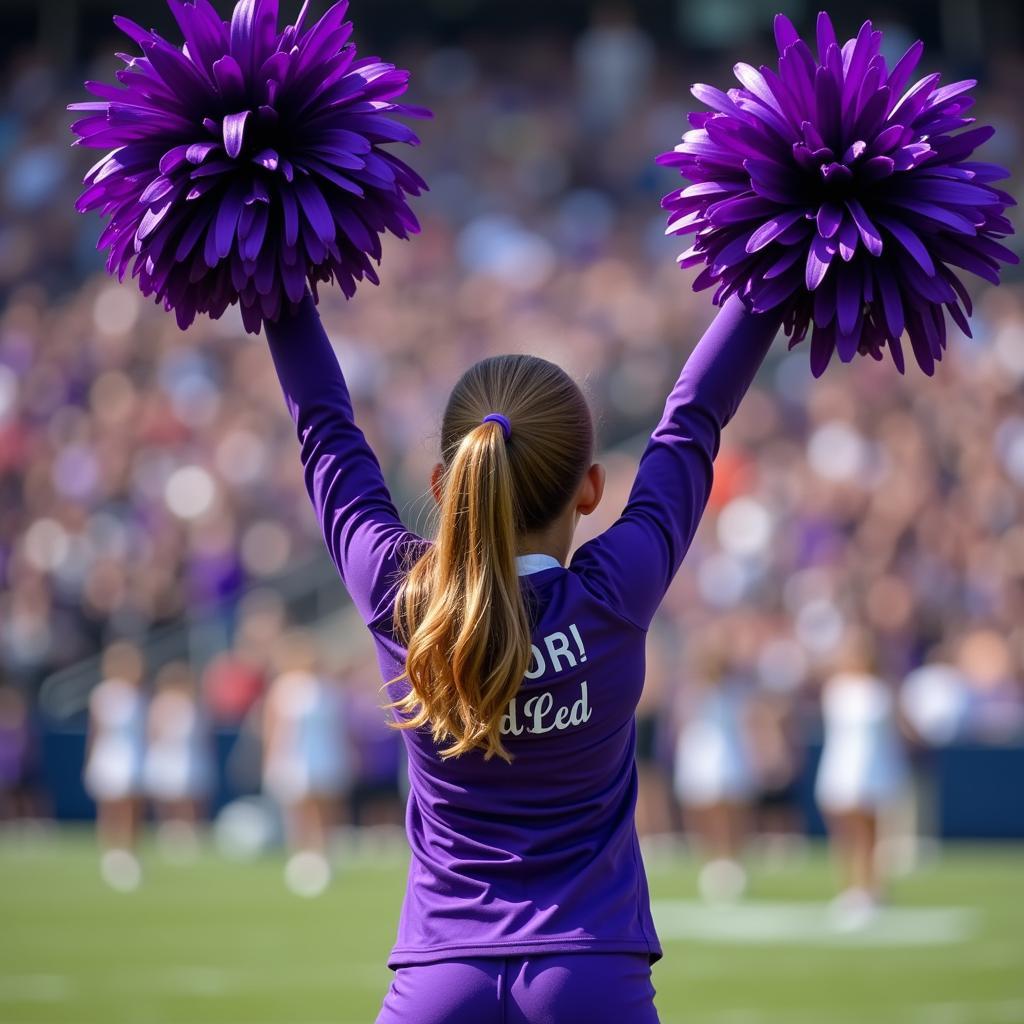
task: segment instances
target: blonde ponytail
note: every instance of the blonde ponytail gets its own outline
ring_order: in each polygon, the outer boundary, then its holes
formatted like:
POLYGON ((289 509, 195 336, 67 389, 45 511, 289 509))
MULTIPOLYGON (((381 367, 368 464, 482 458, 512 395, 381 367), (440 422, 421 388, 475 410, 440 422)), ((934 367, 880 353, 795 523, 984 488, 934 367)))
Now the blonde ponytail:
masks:
POLYGON ((396 706, 411 716, 404 725, 412 729, 429 723, 436 743, 451 741, 442 756, 453 757, 479 747, 487 757, 509 758, 500 738, 500 722, 527 668, 530 654, 530 628, 516 570, 516 514, 509 459, 501 427, 493 422, 479 426, 464 438, 443 481, 438 537, 432 550, 413 568, 401 595, 403 621, 419 621, 416 630, 408 639, 406 672, 413 691, 396 706))
POLYGON ((443 758, 480 750, 486 758, 512 760, 501 739, 501 721, 519 689, 530 660, 530 623, 517 572, 516 555, 522 533, 546 527, 566 506, 588 466, 592 448, 592 425, 585 399, 568 376, 555 365, 534 357, 516 356, 485 360, 467 372, 452 393, 442 433, 444 468, 440 486, 439 525, 435 543, 412 568, 399 593, 395 610, 395 629, 407 648, 405 675, 410 684, 409 693, 392 705, 401 712, 400 729, 429 728, 443 758), (481 422, 486 414, 500 408, 513 425, 508 439, 500 422, 481 422))

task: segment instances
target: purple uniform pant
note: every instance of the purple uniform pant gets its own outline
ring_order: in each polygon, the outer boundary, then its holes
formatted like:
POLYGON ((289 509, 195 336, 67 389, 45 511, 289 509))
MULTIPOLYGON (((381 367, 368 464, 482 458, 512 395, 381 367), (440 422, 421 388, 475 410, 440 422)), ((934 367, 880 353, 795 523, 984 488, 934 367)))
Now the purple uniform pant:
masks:
POLYGON ((522 957, 469 959, 398 968, 376 1024, 591 1024, 658 1024, 650 966, 646 955, 580 953, 522 957))

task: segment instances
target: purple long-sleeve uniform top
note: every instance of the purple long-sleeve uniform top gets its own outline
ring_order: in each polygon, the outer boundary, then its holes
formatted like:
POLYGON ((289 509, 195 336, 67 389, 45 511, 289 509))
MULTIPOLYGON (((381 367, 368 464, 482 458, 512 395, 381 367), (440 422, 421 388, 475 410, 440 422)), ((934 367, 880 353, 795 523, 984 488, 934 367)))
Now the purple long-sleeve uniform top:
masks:
MULTIPOLYGON (((442 761, 427 730, 403 732, 409 763, 407 830, 412 856, 397 940, 388 963, 392 968, 455 958, 581 951, 629 952, 661 957, 634 822, 637 785, 634 714, 644 681, 646 631, 692 540, 708 498, 720 435, 747 389, 779 327, 776 317, 748 315, 737 300, 728 302, 684 366, 643 456, 627 506, 612 527, 577 550, 567 568, 545 558, 522 560, 522 581, 533 616, 531 666, 503 722, 504 741, 514 761, 486 760, 477 753, 442 761)), ((402 574, 427 542, 403 527, 375 457, 354 420, 348 388, 309 295, 297 315, 267 329, 271 352, 299 436, 306 483, 332 557, 375 642, 383 681, 403 673, 405 651, 392 632, 393 605, 402 574)), ((392 700, 407 692, 407 682, 390 684, 392 700)))

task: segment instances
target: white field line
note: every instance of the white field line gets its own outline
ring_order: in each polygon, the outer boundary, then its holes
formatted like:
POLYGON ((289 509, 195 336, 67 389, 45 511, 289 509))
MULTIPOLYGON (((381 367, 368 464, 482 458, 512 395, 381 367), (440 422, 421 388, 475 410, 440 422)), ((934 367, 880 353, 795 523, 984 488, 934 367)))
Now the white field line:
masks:
POLYGON ((975 909, 960 907, 882 907, 867 921, 856 926, 831 912, 827 904, 791 902, 751 902, 720 906, 685 900, 653 901, 652 907, 659 934, 663 939, 685 939, 712 943, 746 945, 830 945, 868 947, 930 946, 964 942, 978 932, 981 917, 975 909))
MULTIPOLYGON (((1001 1000, 970 1002, 948 1002, 892 1007, 890 1013, 879 1013, 877 1009, 870 1010, 871 1024, 1020 1024, 1024 1019, 1024 999, 1001 1000)), ((700 1013, 700 1024, 864 1024, 867 1011, 863 1008, 845 1008, 835 1005, 820 1007, 803 1007, 769 1011, 756 1008, 742 1008, 700 1013)), ((661 1014, 661 1024, 695 1024, 692 1016, 668 1016, 661 1014)))
MULTIPOLYGON (((355 964, 348 962, 343 973, 339 969, 310 967, 288 970, 277 975, 248 968, 223 968, 193 965, 166 965, 149 969, 133 969, 130 974, 90 974, 84 987, 92 991, 125 994, 139 993, 184 994, 215 999, 228 994, 277 993, 283 990, 315 988, 327 989, 357 986, 380 991, 382 999, 391 975, 378 964, 355 964)), ((14 1002, 51 1003, 66 1002, 76 993, 73 979, 64 975, 34 974, 0 975, 0 1004, 14 1002)))
POLYGON ((37 1002, 62 1002, 68 999, 73 989, 72 980, 66 975, 34 973, 18 975, 0 975, 0 1002, 16 1001, 37 1002))

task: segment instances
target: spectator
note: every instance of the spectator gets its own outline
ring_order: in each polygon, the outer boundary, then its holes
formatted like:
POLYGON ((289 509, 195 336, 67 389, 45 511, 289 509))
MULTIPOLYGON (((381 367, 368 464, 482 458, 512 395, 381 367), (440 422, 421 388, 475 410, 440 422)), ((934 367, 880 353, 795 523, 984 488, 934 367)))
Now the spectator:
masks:
POLYGON ((741 897, 748 881, 742 860, 749 825, 750 806, 755 790, 747 723, 752 686, 749 676, 730 650, 724 631, 704 641, 697 661, 694 688, 678 739, 674 786, 694 829, 705 864, 698 879, 702 896, 709 901, 729 901, 741 897))
POLYGON ((198 826, 213 786, 214 776, 211 742, 205 717, 197 699, 195 679, 187 663, 173 662, 161 668, 154 682, 154 695, 149 705, 148 740, 144 769, 147 795, 154 801, 160 825, 158 835, 165 852, 176 860, 193 860, 198 853, 198 826))
POLYGON ((135 853, 141 819, 142 774, 145 740, 145 701, 141 688, 144 667, 142 657, 137 648, 122 642, 108 648, 102 661, 103 680, 92 692, 89 703, 89 727, 84 782, 98 809, 97 828, 102 851, 101 868, 104 880, 113 888, 122 891, 135 890, 141 881, 141 867, 135 853))
POLYGON ((38 752, 34 744, 35 739, 29 705, 23 693, 13 686, 0 684, 0 822, 32 818, 40 812, 35 775, 38 752))
POLYGON ((279 672, 268 693, 264 710, 264 788, 283 810, 291 856, 285 868, 285 883, 299 895, 313 897, 323 893, 330 879, 329 845, 330 830, 336 817, 338 800, 350 785, 351 759, 346 743, 339 686, 320 672, 312 638, 298 631, 284 636, 279 657, 279 672))
POLYGON ((902 794, 908 783, 908 766, 897 724, 893 697, 888 686, 876 675, 877 667, 871 641, 863 630, 849 629, 835 658, 835 674, 828 680, 823 695, 825 740, 815 788, 818 803, 828 820, 830 833, 845 887, 833 905, 841 924, 856 928, 868 922, 884 894, 877 863, 878 816, 902 794))

